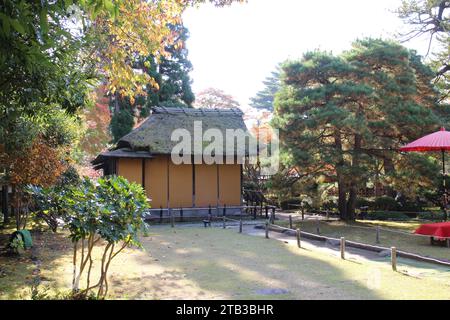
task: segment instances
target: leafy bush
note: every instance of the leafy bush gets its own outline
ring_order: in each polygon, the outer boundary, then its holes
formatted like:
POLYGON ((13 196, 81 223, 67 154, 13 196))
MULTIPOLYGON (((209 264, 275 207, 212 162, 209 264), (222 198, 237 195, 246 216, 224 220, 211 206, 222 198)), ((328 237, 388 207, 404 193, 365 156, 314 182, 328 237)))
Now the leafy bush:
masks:
POLYGON ((290 204, 300 205, 302 201, 301 199, 297 198, 289 198, 291 199, 284 200, 280 202, 281 209, 284 210, 299 208, 297 206, 293 207, 290 206, 290 204))
POLYGON ((423 207, 422 204, 415 201, 403 201, 399 203, 399 211, 419 212, 421 211, 423 211, 423 207))
POLYGON ((356 208, 364 207, 368 207, 370 209, 374 209, 375 207, 375 202, 367 199, 365 198, 359 198, 357 199, 356 208))
POLYGON ((410 217, 401 212, 389 211, 374 211, 368 213, 368 217, 367 218, 371 220, 397 220, 401 221, 406 220, 410 220, 410 217))
POLYGON ((425 220, 429 220, 434 221, 434 220, 438 221, 443 220, 444 216, 443 212, 420 212, 419 214, 418 212, 417 218, 425 220))
POLYGON ((401 208, 399 204, 394 198, 386 196, 381 196, 383 197, 376 198, 374 202, 374 209, 377 210, 396 211, 397 211, 401 208))
POLYGON ((322 205, 322 209, 325 210, 334 210, 338 208, 337 204, 336 202, 332 200, 329 200, 325 202, 322 205))
POLYGON ((57 184, 58 186, 63 187, 67 186, 68 185, 72 185, 77 184, 81 182, 81 178, 77 170, 73 166, 69 166, 61 175, 58 179, 57 184))
POLYGON ((74 252, 72 290, 74 295, 85 296, 92 294, 92 290, 97 289, 97 298, 104 298, 108 291, 107 273, 111 262, 123 249, 129 245, 140 246, 138 235, 139 231, 145 229, 143 214, 149 207, 145 192, 140 185, 128 182, 124 177, 111 176, 98 179, 97 185, 87 178, 77 185, 70 185, 65 189, 54 188, 48 189, 37 187, 29 188, 39 206, 45 209, 47 215, 51 214, 63 220, 65 228, 69 230, 74 252), (94 246, 102 248, 100 277, 97 283, 91 285, 91 275, 93 260, 92 250, 94 246), (79 290, 80 277, 87 272, 85 289, 79 290), (104 246, 100 246, 100 239, 104 242, 104 246))

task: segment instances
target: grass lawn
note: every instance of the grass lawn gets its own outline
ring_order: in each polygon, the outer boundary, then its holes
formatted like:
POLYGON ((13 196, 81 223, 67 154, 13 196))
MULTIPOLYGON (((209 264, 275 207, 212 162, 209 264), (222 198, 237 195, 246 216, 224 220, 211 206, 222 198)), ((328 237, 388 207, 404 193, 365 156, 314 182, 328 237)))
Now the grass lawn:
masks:
MULTIPOLYGON (((320 231, 322 235, 338 238, 344 237, 348 240, 376 245, 376 232, 375 228, 378 224, 381 228, 380 233, 380 246, 387 247, 395 246, 397 249, 441 259, 450 260, 450 248, 438 246, 431 246, 429 237, 425 237, 413 235, 412 232, 422 224, 427 222, 411 220, 407 222, 359 220, 353 223, 349 224, 340 221, 326 222, 320 221, 320 231), (387 231, 385 230, 390 230, 412 233, 411 235, 387 231), (374 229, 366 229, 370 227, 374 229)), ((298 222, 294 222, 295 228, 299 225, 302 231, 316 233, 316 221, 309 220, 298 222)), ((276 221, 276 224, 288 226, 288 221, 276 221)))
MULTIPOLYGON (((270 299, 450 299, 450 272, 442 272, 436 277, 417 278, 391 271, 388 264, 381 263, 346 261, 324 253, 306 250, 276 240, 240 234, 234 230, 217 228, 189 227, 179 228, 159 227, 152 229, 152 234, 142 239, 144 249, 127 249, 114 260, 110 272, 111 298, 124 299, 270 299), (264 294, 266 289, 286 289, 284 294, 268 295, 264 294)), ((71 244, 62 234, 43 233, 35 235, 36 248, 34 254, 40 261, 39 267, 26 255, 20 259, 0 256, 0 264, 5 274, 0 277, 0 299, 30 298, 30 286, 37 268, 43 282, 41 287, 49 286, 49 294, 69 289, 71 281, 71 244)))

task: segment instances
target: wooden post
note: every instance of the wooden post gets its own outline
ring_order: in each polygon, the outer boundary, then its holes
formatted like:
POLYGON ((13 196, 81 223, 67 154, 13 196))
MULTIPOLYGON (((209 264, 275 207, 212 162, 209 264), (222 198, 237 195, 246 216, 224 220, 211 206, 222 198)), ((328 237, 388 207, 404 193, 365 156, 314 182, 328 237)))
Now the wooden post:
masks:
POLYGON ((268 239, 269 239, 269 224, 267 221, 265 224, 265 238, 268 239))
POLYGON ((346 238, 342 237, 340 239, 340 247, 341 259, 345 259, 345 239, 346 238))
POLYGON ((396 247, 391 247, 391 261, 392 269, 393 271, 397 271, 397 256, 396 247))
POLYGON ((227 228, 226 227, 226 218, 224 214, 223 216, 223 229, 227 228))
POLYGON ((320 222, 318 218, 316 218, 316 232, 319 236, 320 234, 320 222))
POLYGON ((289 215, 289 223, 290 229, 293 229, 292 216, 293 215, 289 215))
POLYGON ((301 247, 301 232, 300 228, 297 228, 296 232, 297 240, 297 244, 300 249, 301 247))
POLYGON ((180 208, 180 221, 183 222, 183 208, 180 208))
POLYGON ((208 215, 212 215, 211 209, 211 205, 209 205, 208 210, 208 215))
POLYGON ((242 218, 240 219, 239 228, 239 233, 242 233, 243 225, 242 218))
POLYGON ((376 243, 379 244, 380 242, 380 237, 379 239, 380 233, 380 229, 378 225, 376 228, 376 243))
POLYGON ((304 220, 304 208, 302 205, 301 210, 302 220, 304 220))
POLYGON ((224 204, 223 211, 223 216, 226 216, 226 204, 224 204))
POLYGON ((171 227, 174 228, 174 216, 171 209, 169 207, 168 211, 169 209, 169 214, 171 222, 171 227))
POLYGON ((163 210, 161 205, 160 208, 160 212, 159 210, 160 219, 160 223, 162 223, 163 217, 163 210))

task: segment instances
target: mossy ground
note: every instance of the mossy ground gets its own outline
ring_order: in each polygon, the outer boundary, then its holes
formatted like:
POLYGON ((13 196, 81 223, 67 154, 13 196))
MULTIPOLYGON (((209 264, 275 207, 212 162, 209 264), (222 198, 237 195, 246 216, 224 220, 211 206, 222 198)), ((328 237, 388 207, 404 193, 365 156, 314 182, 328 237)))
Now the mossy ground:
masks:
MULTIPOLYGON (((424 276, 409 276, 401 266, 398 272, 393 272, 388 263, 347 261, 317 251, 307 250, 275 240, 241 234, 232 229, 194 227, 172 228, 168 227, 153 228, 150 236, 142 238, 143 249, 133 248, 127 249, 113 261, 110 272, 110 299, 450 299, 450 271, 440 269, 438 273, 424 276), (261 289, 287 289, 285 294, 265 295, 258 293, 261 289)), ((46 232, 35 234, 36 251, 32 254, 38 257, 40 264, 38 268, 31 258, 31 254, 27 253, 20 258, 0 256, 0 265, 6 274, 0 277, 0 299, 30 298, 30 287, 37 269, 42 282, 41 288, 49 287, 48 296, 70 289, 72 270, 72 248, 64 233, 55 234, 46 232)))

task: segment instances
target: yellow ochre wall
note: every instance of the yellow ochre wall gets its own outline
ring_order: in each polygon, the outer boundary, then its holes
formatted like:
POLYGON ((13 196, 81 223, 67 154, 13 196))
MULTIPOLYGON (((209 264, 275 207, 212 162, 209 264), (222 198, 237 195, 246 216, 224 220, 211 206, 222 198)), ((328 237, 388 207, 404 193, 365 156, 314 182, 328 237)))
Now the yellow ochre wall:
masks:
POLYGON ((168 188, 167 163, 168 157, 161 156, 150 159, 146 159, 145 178, 145 187, 147 195, 151 200, 150 201, 152 208, 167 207, 167 186, 168 188))
POLYGON ((125 177, 128 180, 135 183, 142 184, 142 159, 119 158, 116 163, 117 173, 117 175, 125 177))
POLYGON ((195 166, 195 207, 207 207, 208 205, 215 206, 217 205, 217 165, 210 165, 200 164, 195 166))
POLYGON ((175 165, 170 160, 169 171, 169 197, 170 207, 174 208, 179 207, 192 207, 193 196, 192 179, 192 164, 185 164, 175 165))
MULTIPOLYGON (((155 158, 149 159, 145 159, 145 187, 147 195, 151 200, 152 208, 167 207, 168 185, 169 183, 169 199, 171 208, 190 207, 194 206, 193 199, 193 165, 189 164, 176 165, 171 162, 169 156, 156 156, 155 158), (168 168, 169 170, 169 182, 168 179, 168 168)), ((241 170, 239 164, 232 164, 212 165, 200 164, 195 166, 195 207, 205 207, 209 205, 215 206, 217 203, 217 165, 219 170, 219 205, 236 206, 241 205, 241 170)), ((142 159, 135 159, 121 158, 117 160, 117 174, 122 176, 131 181, 142 184, 142 159)))
POLYGON ((226 164, 222 165, 219 165, 219 205, 236 206, 241 205, 241 168, 239 164, 226 164))

